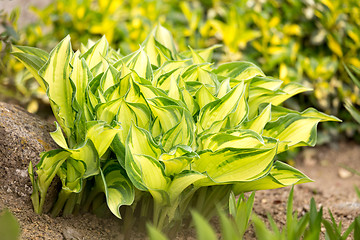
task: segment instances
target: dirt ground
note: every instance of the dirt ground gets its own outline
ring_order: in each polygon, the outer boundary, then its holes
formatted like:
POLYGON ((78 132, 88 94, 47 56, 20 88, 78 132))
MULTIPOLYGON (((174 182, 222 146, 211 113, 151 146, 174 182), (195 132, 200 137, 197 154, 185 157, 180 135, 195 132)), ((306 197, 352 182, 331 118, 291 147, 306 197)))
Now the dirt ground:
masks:
MULTIPOLYGON (((316 182, 299 185, 295 187, 294 196, 294 209, 298 211, 300 215, 309 210, 309 204, 311 197, 314 197, 318 206, 323 206, 325 217, 329 218, 328 209, 330 209, 337 221, 341 221, 346 229, 356 216, 360 215, 360 200, 357 196, 353 186, 360 186, 360 176, 345 170, 343 167, 358 170, 360 169, 360 145, 353 143, 343 143, 331 146, 322 146, 314 148, 308 148, 299 155, 296 161, 296 166, 316 182)), ((5 207, 10 209, 18 219, 20 223, 22 231, 21 235, 23 239, 124 239, 121 227, 120 221, 114 217, 110 217, 105 219, 99 218, 91 214, 85 214, 76 216, 52 218, 46 214, 38 215, 33 212, 29 196, 19 196, 14 193, 5 190, 1 190, 0 195, 0 209, 5 207)), ((267 212, 272 214, 279 226, 285 225, 286 213, 286 203, 290 188, 285 188, 276 190, 258 191, 256 194, 254 208, 254 212, 260 216, 265 217, 267 212)), ((184 229, 179 234, 177 239, 194 239, 194 231, 190 229, 184 229)), ((144 239, 144 233, 134 230, 131 239, 144 239)), ((253 231, 251 227, 246 234, 244 239, 256 239, 253 231)))
MULTIPOLYGON (((322 205, 325 218, 330 219, 328 211, 330 209, 337 222, 341 221, 343 225, 343 229, 346 230, 356 217, 360 215, 360 198, 357 196, 354 185, 360 187, 360 176, 351 171, 360 171, 360 145, 352 142, 343 142, 329 146, 321 146, 313 148, 307 148, 296 158, 296 167, 310 177, 314 182, 294 186, 294 209, 298 212, 300 216, 309 210, 310 200, 313 196, 319 209, 322 205)), ((255 197, 254 212, 259 215, 265 217, 267 212, 271 213, 279 226, 285 225, 286 215, 286 204, 290 188, 286 188, 263 191, 258 191, 255 197)), ((248 234, 245 239, 251 239, 255 235, 248 234)))

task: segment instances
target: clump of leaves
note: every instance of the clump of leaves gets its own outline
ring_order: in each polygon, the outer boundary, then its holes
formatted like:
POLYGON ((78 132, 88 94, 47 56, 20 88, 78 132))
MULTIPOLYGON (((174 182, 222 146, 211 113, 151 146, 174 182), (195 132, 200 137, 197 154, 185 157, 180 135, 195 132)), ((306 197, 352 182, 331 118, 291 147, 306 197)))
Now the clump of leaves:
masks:
POLYGON ((316 142, 316 126, 323 121, 339 121, 339 119, 319 112, 312 108, 298 112, 279 106, 282 102, 296 94, 310 90, 297 83, 283 85, 282 81, 265 76, 261 69, 249 62, 237 62, 225 63, 214 69, 210 61, 213 48, 178 53, 170 32, 161 26, 157 26, 137 51, 123 57, 109 45, 104 37, 97 42, 82 46, 80 50, 73 52, 69 35, 49 53, 32 47, 14 46, 13 53, 30 71, 46 91, 57 122, 57 130, 50 134, 60 148, 42 154, 35 173, 30 163, 29 172, 34 190, 32 197, 35 211, 41 214, 48 187, 56 174, 62 182, 62 189, 53 210, 53 215, 60 213, 69 214, 78 209, 102 209, 104 199, 113 214, 120 218, 119 206, 127 206, 125 215, 151 217, 155 227, 171 229, 194 207, 205 216, 213 215, 215 204, 226 203, 232 190, 236 194, 248 191, 275 188, 312 181, 307 176, 289 165, 275 160, 277 154, 299 146, 314 146, 316 142))
POLYGON ((354 239, 358 239, 360 237, 360 233, 356 228, 359 229, 360 225, 359 224, 360 217, 355 218, 348 228, 344 231, 343 230, 342 222, 340 221, 338 225, 335 220, 331 211, 329 209, 329 214, 331 218, 331 221, 324 219, 323 218, 322 222, 326 230, 325 237, 326 239, 331 240, 347 240, 351 233, 355 228, 354 234, 354 239))
POLYGON ((293 240, 300 239, 320 239, 321 226, 323 225, 326 229, 325 234, 325 239, 329 240, 342 239, 347 239, 354 230, 354 239, 358 239, 360 237, 360 233, 356 229, 359 225, 360 217, 355 218, 348 228, 343 232, 341 221, 337 224, 330 210, 329 211, 331 222, 324 218, 323 217, 323 210, 321 206, 318 212, 314 198, 311 199, 310 204, 310 211, 306 213, 299 219, 297 212, 293 212, 293 188, 292 188, 289 195, 287 206, 286 224, 281 231, 269 213, 268 218, 271 228, 271 230, 267 228, 265 223, 258 217, 254 214, 252 219, 255 229, 256 235, 258 239, 266 239, 270 240, 274 239, 289 239, 293 240))

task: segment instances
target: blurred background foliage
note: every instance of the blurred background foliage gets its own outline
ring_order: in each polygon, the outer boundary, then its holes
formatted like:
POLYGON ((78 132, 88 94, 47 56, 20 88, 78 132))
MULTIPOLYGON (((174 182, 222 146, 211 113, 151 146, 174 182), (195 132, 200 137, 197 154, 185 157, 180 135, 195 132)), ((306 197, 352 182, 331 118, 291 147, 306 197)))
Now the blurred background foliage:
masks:
POLYGON ((70 34, 74 48, 78 48, 80 43, 87 44, 88 39, 96 40, 105 34, 110 44, 124 55, 137 49, 146 36, 157 23, 162 24, 172 32, 180 50, 187 50, 189 45, 194 48, 203 48, 222 43, 222 48, 216 49, 214 57, 216 63, 239 60, 252 61, 261 67, 267 75, 277 77, 286 82, 297 81, 314 88, 313 92, 301 95, 297 99, 284 103, 298 110, 313 106, 329 114, 338 116, 345 121, 340 125, 327 125, 320 136, 320 141, 326 142, 343 135, 354 138, 359 135, 359 129, 343 106, 345 101, 356 105, 360 105, 359 89, 354 85, 346 71, 344 65, 360 68, 360 0, 354 0, 222 0, 200 0, 190 1, 154 0, 55 0, 44 8, 34 8, 30 9, 37 15, 38 20, 19 29, 17 22, 20 10, 16 10, 9 14, 1 13, 1 24, 3 29, 1 35, 1 58, 0 73, 1 95, 16 99, 30 111, 35 113, 47 101, 44 94, 19 63, 9 56, 10 43, 34 46, 49 50, 66 35, 70 34))

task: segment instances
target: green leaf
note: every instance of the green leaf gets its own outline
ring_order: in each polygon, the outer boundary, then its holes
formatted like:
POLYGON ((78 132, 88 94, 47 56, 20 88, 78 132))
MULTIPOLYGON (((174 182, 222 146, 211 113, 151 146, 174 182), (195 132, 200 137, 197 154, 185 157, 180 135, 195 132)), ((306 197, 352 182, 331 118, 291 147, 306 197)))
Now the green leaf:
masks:
POLYGON ((188 186, 202 180, 203 179, 207 178, 207 176, 196 171, 186 170, 180 173, 181 174, 176 175, 169 185, 167 191, 170 197, 170 203, 174 203, 177 199, 188 186))
POLYGON ((20 239, 20 226, 17 220, 13 214, 8 210, 7 209, 3 209, 0 213, 0 234, 2 239, 7 240, 15 240, 20 239))
POLYGON ((260 135, 253 131, 249 130, 239 130, 235 131, 230 131, 222 133, 218 133, 210 134, 205 135, 198 140, 198 150, 209 150, 214 151, 219 150, 225 148, 231 148, 229 147, 236 148, 257 148, 261 147, 265 145, 264 141, 260 135))
POLYGON ((360 124, 360 111, 355 108, 350 101, 345 101, 345 107, 354 119, 360 124))
POLYGON ((148 129, 150 122, 150 111, 146 105, 141 103, 131 103, 127 102, 122 98, 102 104, 98 105, 97 112, 98 119, 103 120, 110 123, 114 120, 121 123, 122 131, 118 135, 122 144, 124 144, 128 135, 129 130, 132 122, 133 122, 138 126, 142 128, 148 129))
POLYGON ((98 156, 101 158, 108 149, 114 138, 118 133, 122 131, 118 126, 112 127, 105 123, 107 122, 97 121, 90 121, 92 122, 87 122, 87 129, 86 138, 91 140, 95 147, 98 153, 98 156))
POLYGON ((18 60, 22 62, 25 66, 31 73, 37 81, 43 90, 46 90, 46 86, 43 79, 40 76, 38 72, 43 65, 45 64, 49 57, 48 53, 40 49, 31 47, 19 46, 13 46, 12 49, 13 50, 12 55, 14 55, 18 60))
POLYGON ((190 113, 186 111, 183 111, 183 114, 181 119, 178 123, 177 125, 165 132, 162 138, 162 145, 165 151, 167 152, 172 148, 178 145, 184 145, 191 146, 194 141, 195 137, 195 124, 190 113))
POLYGON ((301 92, 310 91, 311 89, 305 87, 297 83, 289 83, 289 84, 280 89, 275 91, 260 87, 252 87, 250 88, 249 97, 249 103, 248 103, 250 107, 249 114, 249 118, 251 119, 256 116, 255 115, 258 109, 255 107, 251 107, 254 106, 258 106, 262 103, 270 103, 275 106, 276 106, 295 95, 301 93, 301 92))
POLYGON ((316 204, 314 198, 312 198, 310 202, 309 222, 309 236, 311 236, 312 237, 308 239, 319 239, 320 235, 322 218, 323 217, 323 213, 322 206, 319 211, 319 213, 316 208, 316 204))
MULTIPOLYGON (((208 104, 203 107, 200 111, 199 116, 199 120, 197 126, 200 133, 205 130, 211 127, 214 123, 218 122, 223 121, 232 113, 236 111, 242 97, 243 97, 246 87, 243 82, 234 88, 223 97, 208 104)), ((241 118, 241 114, 240 116, 236 116, 237 118, 241 118)), ((245 112, 243 112, 242 115, 245 116, 245 112)))
POLYGON ((198 157, 197 153, 192 150, 189 146, 183 145, 185 146, 178 146, 167 152, 160 155, 159 160, 160 161, 164 164, 165 170, 165 174, 168 176, 177 174, 181 172, 189 167, 189 163, 195 158, 199 158, 198 157))
POLYGON ((230 84, 230 78, 226 78, 226 79, 222 81, 217 94, 217 98, 221 98, 227 94, 231 89, 230 84))
POLYGON ((217 240, 216 234, 213 229, 211 225, 206 221, 204 217, 202 217, 199 213, 195 211, 191 211, 192 216, 195 226, 197 234, 197 239, 200 240, 217 240))
POLYGON ((66 140, 60 127, 58 123, 56 122, 54 122, 56 126, 56 130, 54 132, 50 132, 50 135, 57 145, 64 149, 68 149, 68 145, 66 140))
POLYGON ((268 77, 254 77, 251 82, 251 87, 254 88, 258 87, 263 88, 274 91, 279 89, 284 81, 270 77, 266 76, 268 77))
POLYGON ((62 165, 57 173, 62 183, 62 189, 63 189, 70 192, 78 193, 82 190, 83 184, 83 177, 85 173, 86 169, 85 163, 82 161, 76 160, 70 157, 71 158, 68 158, 66 162, 62 165))
POLYGON ((168 238, 160 231, 151 225, 149 224, 146 225, 147 229, 148 235, 150 239, 151 240, 168 240, 168 238))
POLYGON ((360 237, 360 218, 359 216, 355 218, 354 223, 354 239, 359 239, 360 237))
POLYGON ((173 100, 169 98, 160 97, 156 97, 148 100, 148 103, 153 114, 156 120, 160 123, 163 134, 164 133, 168 131, 177 125, 181 120, 182 116, 184 113, 184 108, 183 108, 177 105, 179 104, 173 100))
MULTIPOLYGON (((343 64, 344 67, 346 71, 350 77, 351 79, 356 85, 357 86, 360 88, 360 81, 350 70, 346 65, 347 64, 343 64)), ((356 66, 352 66, 352 69, 356 71, 353 72, 359 72, 360 70, 360 69, 355 67, 356 66)))
POLYGON ((98 153, 93 143, 90 139, 87 139, 83 146, 78 147, 80 148, 74 149, 69 149, 67 150, 71 152, 71 158, 81 161, 85 164, 85 171, 82 177, 85 178, 99 174, 100 166, 100 162, 98 153))
POLYGON ((67 36, 51 51, 50 56, 48 60, 44 66, 39 70, 39 75, 46 81, 47 89, 47 94, 51 103, 54 114, 67 137, 70 137, 71 133, 71 130, 74 126, 74 112, 72 106, 73 95, 73 91, 72 82, 69 77, 70 75, 70 61, 73 55, 69 36, 67 36))
POLYGON ((143 191, 149 191, 157 202, 162 203, 166 203, 169 201, 168 197, 165 193, 170 179, 165 176, 163 167, 157 159, 160 155, 161 151, 154 142, 151 137, 150 133, 145 130, 132 125, 129 131, 129 135, 125 147, 126 151, 125 168, 130 179, 136 188, 143 191))
POLYGON ((291 113, 284 116, 273 122, 268 122, 265 127, 263 132, 263 136, 275 138, 280 141, 278 152, 282 152, 290 148, 301 146, 314 146, 316 142, 317 138, 317 134, 316 129, 318 124, 321 120, 320 118, 308 117, 304 117, 299 114, 291 113))
POLYGON ((254 226, 257 239, 269 240, 273 240, 278 239, 280 238, 276 238, 275 234, 269 230, 267 228, 264 222, 258 217, 254 214, 252 216, 252 221, 254 226))
POLYGON ((251 120, 246 122, 241 126, 239 127, 246 129, 252 130, 259 134, 263 134, 263 130, 266 125, 271 119, 272 114, 271 116, 272 110, 271 112, 272 107, 271 104, 268 104, 266 108, 264 108, 260 114, 255 118, 251 120))
POLYGON ((210 71, 211 70, 210 65, 209 63, 202 63, 204 64, 192 65, 190 66, 184 70, 181 76, 182 78, 185 82, 187 87, 191 84, 193 85, 197 83, 198 84, 198 88, 204 85, 208 88, 211 93, 211 94, 215 94, 217 90, 219 83, 215 74, 210 71))
POLYGON ((153 197, 156 202, 165 205, 170 201, 169 197, 166 191, 170 180, 164 173, 163 167, 157 160, 150 156, 137 154, 134 154, 128 150, 126 146, 126 158, 125 163, 126 171, 130 179, 136 188, 143 191, 149 191, 153 197))
MULTIPOLYGON (((216 44, 207 48, 201 49, 196 49, 192 50, 194 51, 206 62, 211 62, 213 57, 214 50, 223 46, 219 44, 216 44)), ((179 53, 182 59, 190 58, 192 54, 192 52, 190 51, 187 51, 179 53)))
POLYGON ((26 46, 22 46, 14 45, 12 47, 12 51, 15 53, 25 53, 31 55, 36 56, 41 59, 44 63, 48 60, 49 56, 49 54, 45 51, 41 49, 33 47, 26 46))
POLYGON ((33 188, 31 196, 31 200, 34 208, 34 211, 39 214, 41 212, 40 209, 39 193, 38 184, 36 180, 35 179, 33 165, 31 161, 29 163, 28 172, 31 183, 33 188))
MULTIPOLYGON (((102 63, 102 58, 106 56, 108 51, 109 45, 104 35, 100 40, 99 40, 90 48, 83 54, 82 53, 81 58, 84 58, 87 63, 87 64, 92 71, 93 71, 93 68, 102 63)), ((96 75, 98 74, 94 74, 94 76, 96 75)))
POLYGON ((189 111, 192 115, 195 115, 196 111, 197 113, 200 107, 194 99, 189 92, 185 89, 182 91, 183 101, 189 111))
POLYGON ((201 173, 206 172, 210 178, 205 181, 195 183, 201 186, 213 185, 214 183, 224 183, 244 181, 245 182, 250 182, 267 175, 271 168, 273 163, 273 160, 276 154, 276 147, 265 149, 247 149, 227 148, 213 152, 209 151, 203 152, 199 154, 200 159, 195 159, 192 165, 192 169, 201 173))
POLYGON ((190 47, 189 47, 191 52, 193 64, 199 64, 206 63, 204 59, 195 51, 190 47))
POLYGON ((93 78, 92 74, 84 58, 80 58, 80 52, 78 51, 74 54, 72 66, 74 66, 70 75, 70 78, 73 82, 75 86, 75 98, 77 102, 82 110, 84 112, 86 108, 85 103, 86 105, 86 95, 84 94, 86 91, 88 84, 93 78))
POLYGON ((230 216, 231 214, 234 219, 241 238, 242 238, 244 234, 248 227, 250 218, 251 216, 253 206, 255 194, 255 192, 252 193, 246 201, 244 195, 245 194, 241 194, 238 199, 238 201, 236 204, 235 200, 235 196, 232 191, 229 200, 229 206, 230 212, 229 210, 230 216))
POLYGON ((205 105, 209 104, 209 103, 217 100, 217 97, 216 99, 205 85, 204 85, 197 90, 195 95, 196 101, 200 109, 202 109, 205 105))
POLYGON ((127 176, 125 170, 121 167, 117 161, 109 160, 102 168, 101 173, 101 177, 103 182, 104 188, 104 192, 106 196, 107 204, 112 213, 119 218, 121 218, 119 208, 124 205, 130 205, 134 202, 135 194, 133 186, 127 176))
POLYGON ((132 124, 129 131, 129 135, 127 141, 127 146, 131 152, 131 153, 136 154, 147 155, 157 159, 160 156, 161 152, 160 148, 157 145, 153 140, 149 132, 144 129, 142 129, 132 124), (138 143, 142 143, 143 144, 138 144, 138 143))
POLYGON ((298 170, 280 161, 276 161, 270 171, 268 175, 264 176, 264 177, 254 181, 246 183, 236 183, 233 188, 234 193, 237 194, 244 192, 252 191, 257 190, 274 189, 296 184, 311 182, 312 180, 298 170))
POLYGON ((102 76, 100 80, 100 86, 103 93, 105 93, 108 89, 116 84, 118 80, 117 79, 119 76, 120 72, 113 67, 114 66, 109 65, 109 66, 106 70, 102 76))
POLYGON ((223 211, 218 211, 219 216, 220 218, 221 230, 223 239, 228 240, 237 240, 235 239, 241 240, 242 238, 242 237, 238 232, 236 226, 233 221, 231 221, 230 217, 229 219, 223 211))
POLYGON ((167 96, 171 98, 176 100, 180 100, 182 98, 181 89, 180 90, 179 85, 176 78, 171 78, 170 86, 167 96))
POLYGON ((148 80, 152 80, 153 78, 153 74, 150 61, 149 58, 146 53, 143 49, 141 49, 136 52, 136 53, 127 63, 127 67, 131 69, 137 73, 139 77, 140 77, 144 78, 148 80))
POLYGON ((40 194, 39 213, 41 213, 47 191, 53 179, 59 170, 61 166, 69 157, 71 153, 65 150, 59 149, 57 150, 53 150, 43 153, 41 156, 40 162, 36 165, 37 169, 36 173, 37 173, 38 177, 36 181, 37 183, 38 190, 40 194))
POLYGON ((233 87, 243 81, 249 80, 257 76, 265 76, 261 69, 254 64, 249 62, 239 61, 241 62, 236 62, 226 63, 221 65, 216 69, 213 70, 214 73, 221 76, 225 77, 229 77, 233 79, 230 82, 231 87, 233 87))
POLYGON ((154 36, 156 40, 157 41, 171 51, 172 55, 175 56, 177 52, 173 38, 170 32, 165 28, 159 24, 160 25, 157 25, 155 29, 154 36))
POLYGON ((296 111, 292 110, 279 106, 272 106, 271 109, 271 120, 274 121, 278 120, 279 118, 284 116, 290 113, 293 113, 298 114, 304 117, 310 117, 317 118, 321 121, 319 122, 330 121, 336 121, 340 122, 341 120, 334 116, 325 114, 320 112, 313 108, 309 108, 300 113, 296 111))

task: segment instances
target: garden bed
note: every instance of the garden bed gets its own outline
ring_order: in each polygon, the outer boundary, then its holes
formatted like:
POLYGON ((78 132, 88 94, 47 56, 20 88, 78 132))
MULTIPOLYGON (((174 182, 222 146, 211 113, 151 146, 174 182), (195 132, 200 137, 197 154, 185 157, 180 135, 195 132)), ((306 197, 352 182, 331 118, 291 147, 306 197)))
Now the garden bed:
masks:
MULTIPOLYGON (((294 196, 294 209, 298 211, 300 215, 309 210, 309 204, 311 197, 314 197, 318 206, 323 206, 325 218, 330 218, 327 209, 331 210, 337 222, 342 221, 345 230, 350 224, 354 218, 360 214, 360 200, 356 195, 354 185, 360 186, 360 176, 348 172, 344 172, 342 166, 346 166, 353 169, 360 169, 360 162, 357 160, 360 155, 360 145, 353 143, 343 142, 339 144, 331 146, 321 146, 313 148, 308 148, 299 155, 296 161, 296 166, 316 182, 299 185, 295 187, 294 196)), ((21 196, 2 188, 0 194, 0 209, 7 207, 12 211, 19 221, 22 229, 21 239, 124 239, 121 227, 121 221, 112 215, 105 218, 99 218, 89 213, 76 216, 52 218, 46 214, 38 215, 33 212, 30 196, 21 196)), ((279 226, 285 225, 286 217, 286 204, 290 188, 283 188, 283 189, 260 191, 255 194, 254 212, 260 216, 265 217, 267 212, 271 213, 279 226)), ((184 229, 179 232, 178 239, 195 239, 195 232, 190 229, 184 229)), ((141 239, 145 238, 145 233, 138 229, 132 233, 132 239, 141 239)), ((253 239, 255 236, 251 227, 246 234, 244 239, 253 239)), ((14 179, 18 178, 15 173, 14 179)), ((217 224, 215 219, 214 223, 217 224)))

